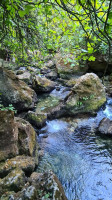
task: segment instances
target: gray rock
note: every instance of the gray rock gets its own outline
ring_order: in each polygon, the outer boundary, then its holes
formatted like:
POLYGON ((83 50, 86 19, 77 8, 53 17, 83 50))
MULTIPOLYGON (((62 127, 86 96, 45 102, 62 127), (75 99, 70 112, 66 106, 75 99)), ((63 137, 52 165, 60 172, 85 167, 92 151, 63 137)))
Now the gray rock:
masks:
POLYGON ((40 128, 44 126, 46 124, 47 116, 46 114, 42 113, 39 114, 31 111, 28 111, 27 118, 28 121, 33 125, 38 128, 40 128))
POLYGON ((1 97, 2 103, 3 101, 5 105, 12 104, 16 109, 20 111, 27 110, 34 107, 34 103, 37 101, 37 97, 35 91, 30 88, 24 82, 19 80, 18 78, 12 71, 1 68, 0 69, 0 87, 1 97))
POLYGON ((72 93, 66 102, 66 108, 68 113, 71 114, 76 114, 82 112, 89 112, 91 113, 97 110, 106 102, 106 97, 105 88, 101 82, 98 76, 93 73, 87 73, 76 80, 75 84, 72 90, 72 93))
POLYGON ((34 129, 29 122, 25 120, 18 117, 15 117, 15 121, 18 129, 18 145, 19 155, 23 155, 34 156, 36 157, 38 163, 38 143, 36 139, 36 133, 34 129))
POLYGON ((32 86, 34 90, 38 93, 39 92, 48 92, 52 91, 55 87, 56 83, 44 77, 36 76, 34 76, 32 82, 32 86))
POLYGON ((107 118, 103 118, 100 123, 98 129, 98 133, 102 134, 103 135, 108 135, 112 136, 112 120, 111 120, 107 118))
POLYGON ((13 191, 17 192, 17 191, 21 190, 25 183, 25 176, 24 172, 20 169, 15 169, 13 170, 4 178, 0 180, 0 195, 1 195, 5 192, 9 191, 13 191))
POLYGON ((1 111, 0 109, 0 161, 4 160, 11 157, 16 156, 18 153, 18 130, 15 122, 14 121, 14 115, 13 111, 1 111))

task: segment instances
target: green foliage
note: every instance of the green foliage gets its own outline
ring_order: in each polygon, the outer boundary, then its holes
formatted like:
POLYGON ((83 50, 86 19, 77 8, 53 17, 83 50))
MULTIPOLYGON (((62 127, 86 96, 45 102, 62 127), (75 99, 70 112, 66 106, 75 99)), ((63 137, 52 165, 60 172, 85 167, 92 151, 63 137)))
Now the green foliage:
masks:
POLYGON ((82 107, 84 105, 84 101, 90 100, 94 98, 94 94, 92 94, 88 96, 79 97, 79 101, 78 99, 76 106, 78 107, 82 107))
POLYGON ((0 110, 3 111, 9 111, 10 110, 14 112, 15 113, 17 113, 17 109, 16 111, 12 104, 8 104, 10 105, 8 107, 4 107, 3 104, 0 104, 0 110))
MULTIPOLYGON (((112 14, 112 4, 111 0, 98 0, 94 1, 88 0, 71 0, 67 1, 63 0, 46 0, 42 1, 28 0, 0 0, 0 48, 9 50, 11 54, 15 57, 17 63, 20 59, 23 64, 25 63, 27 64, 28 59, 30 62, 27 50, 34 52, 34 50, 39 50, 41 53, 41 59, 39 55, 32 55, 32 59, 36 62, 41 62, 45 58, 47 54, 52 53, 59 51, 64 54, 71 53, 79 60, 81 59, 85 61, 87 60, 91 61, 95 61, 94 52, 99 51, 105 54, 107 54, 111 46, 112 38, 112 22, 111 18, 112 14)), ((74 67, 74 62, 71 62, 71 67, 74 67)))
MULTIPOLYGON (((6 107, 7 106, 4 106, 1 100, 1 97, 0 98, 0 110, 2 111, 6 111, 10 110, 14 112, 15 113, 17 113, 17 109, 16 111, 12 104, 8 104, 10 105, 6 107)), ((0 95, 2 95, 2 93, 0 93, 0 95)))

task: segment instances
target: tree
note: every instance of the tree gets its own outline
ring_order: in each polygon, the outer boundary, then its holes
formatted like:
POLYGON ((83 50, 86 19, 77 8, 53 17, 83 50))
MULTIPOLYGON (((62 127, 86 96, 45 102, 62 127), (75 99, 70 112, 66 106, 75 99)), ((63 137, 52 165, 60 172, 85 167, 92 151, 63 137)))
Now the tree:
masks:
POLYGON ((77 1, 69 0, 55 0, 58 6, 65 10, 69 15, 70 19, 71 19, 75 22, 78 21, 82 27, 88 42, 90 43, 91 47, 89 49, 92 53, 92 46, 94 46, 94 41, 98 41, 103 42, 104 45, 108 44, 108 61, 104 74, 106 73, 110 59, 111 55, 112 39, 112 19, 111 21, 112 13, 112 1, 110 0, 75 0, 77 1), (93 43, 91 43, 91 42, 91 37, 93 41, 93 43))
MULTIPOLYGON (((112 14, 112 0, 38 0, 38 2, 35 0, 22 0, 24 1, 16 0, 2 0, 0 3, 0 19, 1 23, 0 30, 0 42, 2 47, 6 46, 8 47, 17 53, 17 49, 24 51, 25 48, 34 49, 38 47, 40 49, 49 49, 53 46, 58 49, 62 47, 68 39, 70 41, 69 46, 71 46, 71 50, 73 47, 73 42, 75 39, 73 33, 79 31, 81 37, 85 38, 87 45, 87 49, 83 49, 83 55, 88 53, 90 54, 94 52, 99 47, 105 50, 107 47, 108 55, 108 62, 109 62, 111 55, 112 31, 111 32, 112 24, 111 20, 112 14), (82 27, 82 30, 79 28, 82 27)), ((94 61, 94 57, 90 56, 89 59, 94 61)), ((108 65, 107 65, 104 74, 106 72, 108 65)), ((84 57, 87 59, 87 56, 84 57)))

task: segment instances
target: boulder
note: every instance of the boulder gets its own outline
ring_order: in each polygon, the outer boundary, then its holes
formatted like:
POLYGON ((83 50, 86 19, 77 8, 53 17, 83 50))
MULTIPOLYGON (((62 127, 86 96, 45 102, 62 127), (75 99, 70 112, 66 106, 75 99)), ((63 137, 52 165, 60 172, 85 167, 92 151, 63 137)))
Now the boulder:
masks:
POLYGON ((33 125, 38 128, 40 128, 44 126, 46 124, 47 116, 46 114, 42 113, 39 114, 31 111, 28 111, 27 118, 28 121, 33 125))
POLYGON ((27 183, 27 184, 21 191, 16 193, 16 194, 13 195, 13 200, 40 200, 38 195, 37 194, 37 190, 34 186, 30 185, 27 183))
POLYGON ((32 80, 32 86, 36 93, 41 92, 49 92, 55 88, 56 83, 44 77, 36 76, 34 76, 32 80))
MULTIPOLYGON (((94 72, 101 76, 103 75, 108 62, 108 58, 107 54, 103 55, 97 52, 95 52, 94 57, 95 57, 95 61, 88 61, 88 71, 90 72, 94 72)), ((107 69, 107 73, 109 74, 112 73, 112 60, 110 57, 109 64, 107 69)))
POLYGON ((34 107, 34 103, 37 101, 37 97, 35 91, 30 88, 27 85, 27 84, 22 81, 21 82, 18 78, 12 71, 1 68, 0 69, 0 93, 2 94, 1 97, 2 102, 6 105, 13 104, 14 108, 20 111, 27 110, 34 107))
POLYGON ((27 71, 24 72, 24 73, 17 75, 18 78, 28 84, 31 84, 31 73, 27 71))
POLYGON ((35 167, 35 159, 33 157, 27 156, 16 156, 16 157, 9 159, 8 158, 5 162, 1 162, 0 165, 0 177, 2 178, 4 177, 14 169, 19 167, 21 169, 26 173, 24 174, 30 174, 34 171, 35 167))
POLYGON ((8 158, 16 156, 18 153, 18 130, 15 122, 14 121, 14 115, 13 111, 1 111, 0 109, 0 161, 4 160, 8 158))
POLYGON ((68 114, 76 114, 82 112, 89 112, 91 113, 95 111, 101 107, 106 101, 106 98, 105 89, 103 85, 98 77, 98 76, 93 73, 86 73, 88 74, 84 75, 77 79, 76 83, 74 86, 72 90, 72 93, 66 102, 66 109, 68 114))
POLYGON ((63 115, 64 111, 64 103, 57 97, 52 96, 48 96, 40 100, 36 107, 36 111, 34 111, 38 114, 45 114, 48 118, 52 119, 50 118, 57 118, 63 115))
POLYGON ((87 66, 83 67, 77 63, 76 62, 75 58, 76 59, 72 54, 65 55, 63 56, 60 54, 56 54, 55 56, 56 64, 57 72, 60 77, 61 78, 66 79, 70 79, 75 76, 80 75, 80 76, 86 73, 88 69, 88 67, 87 66))
POLYGON ((103 55, 99 54, 95 55, 97 54, 93 55, 95 56, 95 61, 88 61, 89 70, 92 71, 96 72, 96 73, 100 72, 101 73, 102 72, 103 74, 107 63, 107 58, 103 55))
POLYGON ((66 101, 66 99, 70 96, 71 92, 70 88, 62 86, 57 86, 56 89, 53 90, 50 94, 50 96, 56 98, 60 99, 60 101, 64 101, 62 102, 66 101))
POLYGON ((52 71, 48 73, 44 76, 47 76, 45 77, 52 80, 56 80, 57 76, 58 76, 57 72, 54 70, 52 70, 52 71))
POLYGON ((37 188, 38 199, 41 200, 43 196, 45 198, 43 199, 58 200, 67 200, 67 199, 64 192, 63 188, 60 182, 56 176, 52 171, 48 171, 50 172, 43 173, 45 174, 39 173, 34 172, 31 176, 30 179, 30 181, 35 188, 37 188), (42 192, 39 192, 40 191, 42 192))
POLYGON ((98 133, 102 134, 103 135, 108 135, 112 136, 112 120, 111 120, 107 118, 103 118, 100 123, 98 129, 98 133))
POLYGON ((72 87, 76 84, 77 80, 79 77, 75 76, 77 77, 72 78, 66 82, 66 84, 67 86, 72 87))
POLYGON ((13 191, 9 191, 5 192, 1 197, 1 200, 9 200, 13 199, 14 200, 14 196, 15 192, 13 191))
POLYGON ((12 170, 7 176, 2 179, 0 179, 0 196, 4 194, 2 193, 9 191, 13 191, 17 192, 22 189, 23 186, 24 188, 25 182, 25 176, 24 172, 20 169, 16 168, 17 169, 12 170))
POLYGON ((11 199, 16 200, 24 199, 35 200, 35 199, 42 200, 42 199, 45 200, 49 199, 50 200, 67 200, 62 186, 60 182, 56 176, 52 171, 49 171, 45 173, 41 173, 33 172, 29 178, 24 176, 26 175, 24 173, 21 169, 17 168, 12 171, 5 177, 1 179, 0 180, 0 194, 2 198, 0 199, 5 200, 7 200, 11 198, 11 199))
POLYGON ((15 121, 17 125, 18 131, 18 143, 19 155, 23 155, 24 153, 24 155, 35 156, 37 160, 38 158, 38 144, 36 140, 36 133, 34 129, 28 121, 25 121, 25 120, 18 117, 15 117, 15 121))

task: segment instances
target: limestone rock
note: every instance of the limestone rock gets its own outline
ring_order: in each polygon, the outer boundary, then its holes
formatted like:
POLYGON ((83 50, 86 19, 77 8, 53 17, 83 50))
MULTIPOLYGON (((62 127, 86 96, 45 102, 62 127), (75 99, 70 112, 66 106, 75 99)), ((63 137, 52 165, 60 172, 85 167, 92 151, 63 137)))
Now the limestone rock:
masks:
MULTIPOLYGON (((95 57, 95 61, 88 61, 89 71, 95 72, 96 73, 100 75, 104 75, 103 74, 107 65, 108 59, 107 53, 106 55, 99 54, 101 53, 96 52, 94 55, 95 57)), ((107 70, 107 71, 109 74, 112 73, 112 59, 110 58, 109 62, 109 66, 107 70)))
POLYGON ((57 71, 60 77, 61 78, 66 79, 70 79, 75 76, 77 75, 81 75, 80 76, 86 73, 88 68, 87 66, 83 67, 77 63, 76 64, 75 57, 73 55, 69 54, 65 56, 59 55, 61 54, 56 54, 55 58, 56 60, 56 65, 57 71))
POLYGON ((33 89, 38 93, 39 92, 49 92, 55 88, 56 83, 44 77, 36 76, 34 78, 33 76, 32 85, 33 89))
POLYGON ((33 125, 38 128, 40 128, 45 125, 47 119, 47 115, 43 113, 40 113, 40 114, 30 111, 28 111, 27 118, 28 121, 33 125))
POLYGON ((108 135, 112 136, 112 120, 111 120, 107 118, 103 118, 100 123, 98 129, 98 133, 102 134, 103 135, 108 135))
POLYGON ((37 190, 34 186, 30 185, 32 186, 29 185, 27 186, 25 186, 20 192, 16 193, 13 197, 14 200, 21 200, 19 199, 24 200, 37 200, 38 199, 39 200, 37 193, 37 190))
POLYGON ((52 70, 52 71, 48 73, 44 76, 46 76, 46 78, 53 80, 55 80, 56 79, 58 75, 56 71, 54 70, 52 70))
POLYGON ((36 154, 36 158, 38 159, 37 150, 38 152, 38 144, 36 140, 36 133, 34 129, 29 122, 28 122, 21 118, 17 117, 15 117, 15 121, 17 125, 18 131, 18 143, 19 155, 24 155, 22 154, 31 156, 35 155, 35 152, 36 154))
POLYGON ((33 186, 34 185, 38 190, 37 192, 41 191, 40 198, 37 199, 41 200, 43 196, 44 198, 42 199, 46 199, 47 198, 51 200, 67 200, 67 199, 64 192, 63 188, 60 182, 56 176, 52 171, 50 171, 43 174, 41 173, 37 173, 35 172, 31 175, 30 180, 33 186))
POLYGON ((66 103, 66 108, 68 113, 71 114, 76 114, 80 112, 93 112, 97 110, 99 108, 106 102, 106 98, 105 89, 103 85, 98 77, 98 76, 93 73, 86 73, 88 74, 84 75, 77 79, 76 83, 73 88, 72 90, 73 90, 72 94, 68 99, 66 103))
POLYGON ((9 200, 13 199, 14 200, 14 196, 15 192, 13 191, 9 191, 5 192, 1 197, 1 200, 9 200))
POLYGON ((0 180, 0 194, 1 196, 4 192, 9 191, 13 191, 17 192, 17 191, 21 190, 25 183, 25 176, 24 172, 20 169, 15 169, 13 170, 4 178, 0 180))
POLYGON ((14 113, 11 111, 1 111, 0 109, 0 161, 4 160, 8 158, 16 156, 18 153, 18 147, 17 143, 18 139, 18 132, 16 124, 14 121, 14 113))
POLYGON ((6 105, 13 104, 13 105, 16 109, 20 111, 22 110, 26 110, 34 107, 34 103, 37 101, 37 97, 34 91, 30 88, 24 82, 19 80, 18 78, 12 71, 1 68, 0 69, 0 86, 1 98, 2 102, 6 105))
POLYGON ((19 167, 21 169, 26 173, 30 173, 29 174, 34 171, 35 165, 35 159, 33 157, 27 156, 17 156, 11 159, 8 159, 4 162, 0 163, 0 177, 3 177, 7 174, 14 169, 19 167))
POLYGON ((27 71, 26 70, 23 74, 17 75, 18 78, 28 84, 32 83, 31 82, 31 73, 27 71))
POLYGON ((48 96, 43 99, 41 99, 37 105, 36 109, 36 113, 39 114, 46 114, 48 118, 50 118, 54 117, 54 118, 62 116, 64 111, 64 105, 62 101, 58 98, 53 96, 48 96))

